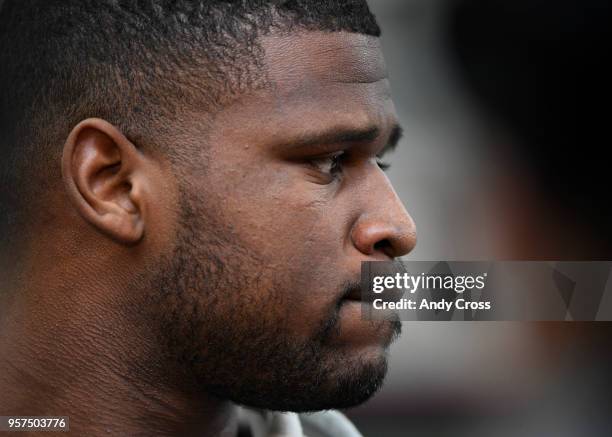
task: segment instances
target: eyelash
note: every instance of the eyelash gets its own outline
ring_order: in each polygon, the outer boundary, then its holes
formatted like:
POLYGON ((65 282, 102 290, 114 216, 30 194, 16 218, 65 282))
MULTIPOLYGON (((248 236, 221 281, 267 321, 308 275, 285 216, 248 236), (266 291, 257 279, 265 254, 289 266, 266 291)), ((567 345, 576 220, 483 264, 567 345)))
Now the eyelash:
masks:
MULTIPOLYGON (((320 158, 311 159, 310 163, 319 170, 322 174, 327 174, 334 177, 341 173, 342 169, 342 161, 345 156, 345 152, 338 152, 333 155, 320 158), (329 169, 322 169, 323 165, 328 165, 329 169)), ((390 163, 382 162, 378 156, 377 158, 377 164, 381 170, 386 171, 391 167, 390 163)))
POLYGON ((386 172, 391 166, 391 164, 390 163, 381 161, 380 158, 377 157, 377 163, 380 169, 384 172, 386 172))

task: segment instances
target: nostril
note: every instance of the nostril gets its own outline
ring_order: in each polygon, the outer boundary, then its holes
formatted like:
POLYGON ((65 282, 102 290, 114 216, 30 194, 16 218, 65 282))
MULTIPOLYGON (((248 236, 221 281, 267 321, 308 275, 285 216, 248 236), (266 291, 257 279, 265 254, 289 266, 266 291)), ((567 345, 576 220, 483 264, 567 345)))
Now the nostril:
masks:
POLYGON ((387 253, 390 248, 392 247, 391 243, 388 239, 384 239, 375 243, 373 247, 374 251, 381 251, 387 253))
POLYGON ((396 227, 389 219, 361 217, 356 221, 351 230, 351 239, 353 244, 356 249, 365 255, 370 256, 375 255, 378 259, 382 254, 386 258, 396 258, 405 255, 412 250, 414 246, 415 238, 414 225, 406 214, 406 219, 402 218, 396 227))

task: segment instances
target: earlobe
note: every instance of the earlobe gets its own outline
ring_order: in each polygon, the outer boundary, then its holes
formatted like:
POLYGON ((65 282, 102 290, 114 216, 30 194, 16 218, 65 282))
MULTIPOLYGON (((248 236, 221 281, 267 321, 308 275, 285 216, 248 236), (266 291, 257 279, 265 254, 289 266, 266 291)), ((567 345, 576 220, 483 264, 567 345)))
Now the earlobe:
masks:
POLYGON ((68 137, 63 150, 62 163, 62 177, 70 200, 83 218, 100 231, 120 243, 130 245, 138 243, 143 238, 145 226, 143 212, 143 207, 146 179, 145 168, 142 155, 133 144, 115 127, 104 120, 92 118, 83 121, 74 128, 68 137))

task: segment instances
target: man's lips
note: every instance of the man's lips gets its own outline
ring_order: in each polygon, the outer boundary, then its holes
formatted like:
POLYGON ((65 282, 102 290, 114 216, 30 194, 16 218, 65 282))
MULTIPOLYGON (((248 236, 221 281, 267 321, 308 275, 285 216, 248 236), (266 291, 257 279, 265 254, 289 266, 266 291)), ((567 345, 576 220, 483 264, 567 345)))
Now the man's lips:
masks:
POLYGON ((404 294, 405 290, 401 289, 386 289, 380 294, 362 293, 361 287, 359 283, 349 283, 345 288, 341 296, 341 301, 371 302, 375 298, 380 298, 389 302, 396 302, 400 301, 404 294))
POLYGON ((367 305, 369 298, 369 293, 366 292, 362 294, 360 283, 348 283, 344 285, 340 298, 336 304, 337 318, 339 329, 338 342, 345 344, 359 345, 371 347, 373 345, 386 348, 399 334, 401 326, 395 313, 385 314, 383 318, 379 319, 364 317, 364 305, 367 305))

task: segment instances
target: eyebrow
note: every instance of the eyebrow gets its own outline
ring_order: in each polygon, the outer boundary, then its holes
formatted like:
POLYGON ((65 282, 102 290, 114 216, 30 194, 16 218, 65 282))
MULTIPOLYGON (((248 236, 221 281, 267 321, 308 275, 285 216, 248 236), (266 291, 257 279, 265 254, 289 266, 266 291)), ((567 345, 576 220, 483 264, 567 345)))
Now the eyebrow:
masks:
POLYGON ((387 141, 385 145, 378 155, 381 156, 385 154, 394 150, 403 136, 404 132, 403 128, 399 124, 395 123, 392 128, 391 132, 387 141))
MULTIPOLYGON (((369 126, 361 129, 357 128, 340 128, 336 127, 323 132, 312 134, 307 134, 296 138, 284 146, 294 148, 300 148, 313 147, 318 145, 350 143, 362 143, 371 142, 377 139, 381 132, 379 128, 375 126, 369 126)), ((403 129, 399 124, 395 123, 392 128, 386 143, 380 153, 381 155, 396 148, 397 145, 403 134, 403 129)))

